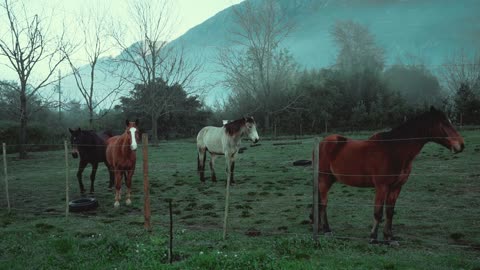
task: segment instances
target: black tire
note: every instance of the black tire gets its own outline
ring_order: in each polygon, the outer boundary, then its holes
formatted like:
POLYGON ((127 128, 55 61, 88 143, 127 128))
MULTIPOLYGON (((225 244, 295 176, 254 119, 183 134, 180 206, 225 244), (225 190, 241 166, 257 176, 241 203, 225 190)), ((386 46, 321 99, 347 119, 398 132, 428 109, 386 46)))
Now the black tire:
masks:
POLYGON ((296 160, 298 161, 294 161, 293 164, 295 166, 308 166, 312 164, 312 161, 310 160, 296 160))
POLYGON ((98 202, 96 198, 81 198, 79 199, 73 200, 69 202, 69 211, 72 212, 78 212, 87 211, 95 209, 99 206, 98 202))

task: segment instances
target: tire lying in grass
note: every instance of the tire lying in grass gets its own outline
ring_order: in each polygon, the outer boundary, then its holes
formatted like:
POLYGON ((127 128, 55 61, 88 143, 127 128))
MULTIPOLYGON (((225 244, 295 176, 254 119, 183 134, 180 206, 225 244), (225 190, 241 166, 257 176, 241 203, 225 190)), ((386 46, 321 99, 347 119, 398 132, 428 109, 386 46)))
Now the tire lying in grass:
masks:
POLYGON ((73 200, 69 202, 69 211, 72 212, 80 212, 92 210, 96 209, 99 205, 97 199, 95 198, 81 198, 79 199, 73 200))
POLYGON ((312 161, 310 160, 296 160, 298 161, 294 161, 293 164, 295 166, 308 166, 312 164, 312 161))

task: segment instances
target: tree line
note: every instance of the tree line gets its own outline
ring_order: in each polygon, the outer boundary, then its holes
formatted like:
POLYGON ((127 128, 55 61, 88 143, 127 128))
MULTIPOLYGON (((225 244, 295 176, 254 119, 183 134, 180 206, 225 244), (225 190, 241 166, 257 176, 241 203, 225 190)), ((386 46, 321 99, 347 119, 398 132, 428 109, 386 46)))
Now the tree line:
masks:
MULTIPOLYGON (((0 7, 6 15, 10 35, 0 38, 0 57, 7 59, 19 80, 11 81, 0 81, 0 136, 4 142, 19 145, 20 158, 26 158, 27 149, 24 145, 58 140, 65 137, 67 128, 73 123, 84 128, 122 132, 125 118, 141 118, 143 131, 149 133, 154 143, 163 138, 193 137, 203 125, 221 125, 223 119, 235 119, 249 115, 254 116, 263 134, 315 134, 337 130, 383 129, 398 124, 433 104, 446 112, 459 125, 480 124, 480 56, 461 51, 446 59, 444 64, 434 69, 413 58, 386 65, 385 50, 378 44, 373 33, 364 25, 351 21, 337 21, 330 27, 330 36, 338 50, 335 63, 328 67, 317 69, 304 69, 295 59, 283 42, 296 26, 276 0, 246 1, 233 8, 234 26, 228 34, 232 45, 219 49, 215 61, 223 74, 221 85, 231 93, 222 105, 209 108, 202 100, 203 89, 193 88, 192 82, 201 70, 204 62, 188 59, 183 48, 167 46, 168 33, 174 25, 169 16, 171 7, 169 1, 156 2, 137 0, 131 2, 131 22, 116 23, 102 13, 88 12, 78 23, 80 41, 67 40, 64 33, 50 33, 43 26, 48 23, 37 15, 30 17, 26 9, 9 0, 3 0, 0 7), (62 80, 54 77, 61 63, 67 63, 82 99, 78 100, 54 99, 51 88, 62 80), (105 89, 96 80, 96 73, 115 78, 117 83, 105 89), (31 74, 35 72, 41 62, 50 63, 49 68, 40 79, 32 80, 31 74), (81 52, 87 56, 85 70, 80 70, 74 59, 81 52), (120 49, 122 54, 114 58, 108 57, 108 51, 114 47, 120 49), (42 125, 55 128, 42 129, 42 125), (126 86, 129 91, 121 93, 126 86)), ((60 94, 60 85, 54 89, 60 94)))

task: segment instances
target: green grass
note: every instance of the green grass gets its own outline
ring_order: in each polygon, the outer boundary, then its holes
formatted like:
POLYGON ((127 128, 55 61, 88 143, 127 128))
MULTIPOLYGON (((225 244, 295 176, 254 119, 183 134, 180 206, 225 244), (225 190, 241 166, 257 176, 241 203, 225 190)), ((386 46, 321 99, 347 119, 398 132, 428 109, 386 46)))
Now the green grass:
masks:
MULTIPOLYGON (((311 239, 311 226, 308 220, 311 206, 312 172, 311 167, 295 167, 291 165, 294 160, 310 158, 314 139, 301 139, 299 144, 273 146, 271 141, 261 141, 261 146, 249 148, 239 156, 236 166, 236 186, 232 187, 227 241, 222 241, 222 234, 225 188, 224 158, 218 158, 216 164, 218 183, 214 184, 207 179, 206 185, 200 184, 196 171, 196 148, 193 140, 163 142, 157 147, 149 147, 149 171, 153 232, 146 232, 143 227, 143 187, 141 151, 138 152, 137 170, 134 176, 132 206, 125 206, 123 197, 119 210, 113 208, 114 194, 107 189, 107 171, 101 164, 95 186, 100 206, 94 211, 86 213, 72 213, 65 219, 65 161, 63 151, 32 153, 29 160, 17 160, 15 154, 8 157, 10 197, 13 210, 9 215, 6 210, 5 189, 2 181, 0 189, 0 269, 164 269, 317 269, 321 268, 348 269, 480 269, 480 172, 480 131, 463 131, 467 149, 456 156, 435 143, 427 144, 414 163, 412 173, 398 200, 394 220, 394 233, 401 246, 368 245, 368 236, 373 217, 373 190, 349 187, 336 183, 331 189, 329 199, 329 221, 334 233, 333 237, 321 237, 318 247, 311 239), (174 264, 168 265, 168 198, 173 198, 174 232, 174 264)), ((70 169, 70 198, 79 198, 79 189, 75 176, 78 160, 69 159, 70 169)), ((88 191, 90 168, 84 172, 84 185, 88 191)))

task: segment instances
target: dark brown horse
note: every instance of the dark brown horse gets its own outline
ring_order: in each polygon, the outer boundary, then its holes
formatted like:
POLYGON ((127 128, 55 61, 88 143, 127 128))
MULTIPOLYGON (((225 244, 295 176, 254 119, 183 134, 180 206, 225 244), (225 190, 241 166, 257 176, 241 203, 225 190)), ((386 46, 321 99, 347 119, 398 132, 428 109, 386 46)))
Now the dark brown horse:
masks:
POLYGON ((383 209, 385 204, 386 220, 383 233, 385 242, 393 243, 392 224, 395 204, 402 187, 406 183, 412 168, 412 162, 426 143, 431 142, 437 143, 456 153, 461 152, 464 148, 464 140, 452 125, 444 113, 431 107, 429 111, 418 116, 387 132, 380 132, 375 134, 367 141, 354 140, 338 135, 331 135, 325 138, 319 145, 319 183, 320 205, 319 212, 320 224, 318 229, 322 228, 324 233, 329 233, 330 229, 327 218, 327 212, 328 192, 332 184, 336 181, 355 187, 375 187, 374 222, 370 237, 372 242, 377 242, 377 231, 383 215, 383 209))
MULTIPOLYGON (((94 131, 88 130, 82 130, 78 128, 74 130, 68 128, 71 135, 72 157, 75 158, 80 158, 79 165, 77 173, 77 177, 81 193, 84 194, 85 190, 82 179, 82 175, 84 170, 88 164, 92 164, 92 170, 90 176, 91 185, 90 186, 90 193, 94 193, 94 186, 95 178, 99 163, 103 162, 108 168, 108 164, 106 160, 106 141, 112 134, 105 132, 98 136, 94 131)), ((113 187, 113 174, 110 172, 109 189, 113 187)))
POLYGON ((134 122, 126 121, 126 127, 125 132, 121 135, 112 137, 107 140, 107 146, 106 153, 107 161, 111 170, 113 171, 115 179, 115 201, 114 206, 117 207, 120 205, 119 201, 121 197, 122 176, 124 176, 127 188, 127 195, 126 204, 131 205, 131 184, 133 175, 135 170, 137 142, 139 139, 139 132, 137 128, 139 123, 138 119, 134 122))

